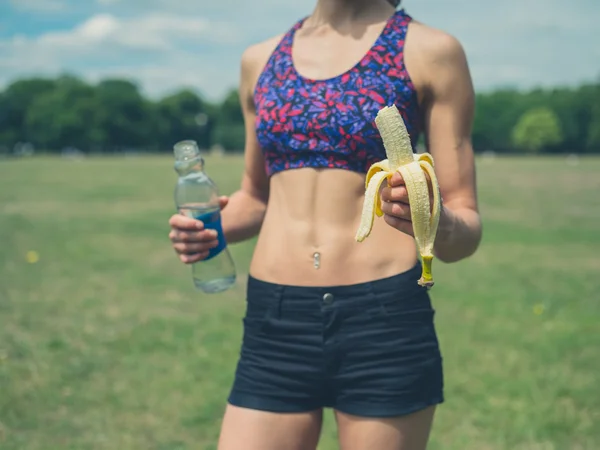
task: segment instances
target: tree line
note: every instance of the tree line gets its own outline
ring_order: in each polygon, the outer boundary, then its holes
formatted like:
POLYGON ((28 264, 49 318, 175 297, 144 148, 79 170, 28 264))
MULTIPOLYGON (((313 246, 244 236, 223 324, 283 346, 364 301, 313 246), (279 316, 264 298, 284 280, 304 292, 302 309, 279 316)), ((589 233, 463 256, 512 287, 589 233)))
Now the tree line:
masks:
MULTIPOLYGON (((201 95, 189 89, 183 89, 157 100, 152 100, 144 96, 134 82, 124 79, 107 79, 91 84, 69 74, 53 78, 35 77, 14 81, 0 93, 0 154, 14 154, 25 148, 33 149, 37 152, 59 153, 71 150, 86 153, 171 152, 174 143, 183 139, 195 139, 202 148, 219 148, 229 152, 243 151, 244 127, 237 89, 230 90, 220 102, 209 102, 201 95)), ((600 153, 600 82, 584 84, 580 86, 528 90, 504 89, 476 94, 476 112, 472 137, 476 152, 600 153)))

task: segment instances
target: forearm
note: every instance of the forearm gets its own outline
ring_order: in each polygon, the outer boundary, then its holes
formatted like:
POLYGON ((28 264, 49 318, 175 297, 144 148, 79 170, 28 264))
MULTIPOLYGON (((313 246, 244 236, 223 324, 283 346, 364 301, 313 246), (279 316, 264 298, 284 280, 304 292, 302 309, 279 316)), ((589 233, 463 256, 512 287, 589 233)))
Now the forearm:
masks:
POLYGON ((227 241, 229 244, 240 242, 256 236, 259 232, 263 222, 266 209, 266 202, 254 196, 243 190, 239 190, 229 197, 229 202, 222 212, 222 221, 224 233, 227 241))
POLYGON ((468 208, 457 208, 453 209, 445 206, 443 214, 441 218, 434 246, 434 254, 440 260, 447 263, 455 262, 468 257, 475 253, 481 241, 482 235, 482 228, 480 216, 476 211, 468 208))

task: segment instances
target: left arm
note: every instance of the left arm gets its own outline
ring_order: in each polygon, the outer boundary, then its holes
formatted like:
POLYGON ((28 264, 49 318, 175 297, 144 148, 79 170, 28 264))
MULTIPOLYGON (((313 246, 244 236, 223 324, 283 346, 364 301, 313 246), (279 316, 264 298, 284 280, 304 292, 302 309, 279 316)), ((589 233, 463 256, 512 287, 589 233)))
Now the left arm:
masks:
MULTIPOLYGON (((482 227, 477 201, 474 156, 470 137, 474 111, 474 91, 465 55, 460 42, 448 35, 437 31, 422 40, 434 44, 421 49, 422 74, 435 74, 431 79, 423 79, 423 107, 427 146, 435 161, 435 170, 443 200, 443 206, 434 247, 434 255, 443 262, 455 262, 470 256, 477 250, 482 236, 482 227)), ((396 172, 382 192, 384 218, 388 224, 414 237, 407 194, 400 174, 396 172)))
POLYGON ((440 187, 444 207, 441 213, 439 226, 434 248, 436 257, 445 262, 454 262, 470 256, 478 249, 482 235, 482 226, 477 202, 474 154, 471 142, 471 134, 474 111, 474 92, 465 54, 459 42, 449 35, 442 35, 440 39, 439 46, 431 60, 431 73, 436 75, 429 83, 430 87, 425 104, 425 124, 428 149, 435 161, 435 169, 440 187))

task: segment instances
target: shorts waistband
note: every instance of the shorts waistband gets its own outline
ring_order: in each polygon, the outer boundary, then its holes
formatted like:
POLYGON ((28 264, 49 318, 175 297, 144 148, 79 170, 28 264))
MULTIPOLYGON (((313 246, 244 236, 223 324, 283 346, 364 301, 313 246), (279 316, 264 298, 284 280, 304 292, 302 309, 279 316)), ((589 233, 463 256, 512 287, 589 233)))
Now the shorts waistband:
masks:
POLYGON ((280 284, 257 279, 251 275, 248 276, 248 292, 254 294, 253 296, 262 294, 273 295, 288 298, 296 298, 300 299, 309 297, 322 296, 326 294, 330 294, 336 297, 350 299, 372 295, 387 294, 400 291, 404 295, 410 295, 422 293, 427 290, 423 287, 419 286, 417 282, 421 275, 421 264, 419 260, 411 269, 392 276, 359 283, 344 285, 314 286, 307 286, 280 284))

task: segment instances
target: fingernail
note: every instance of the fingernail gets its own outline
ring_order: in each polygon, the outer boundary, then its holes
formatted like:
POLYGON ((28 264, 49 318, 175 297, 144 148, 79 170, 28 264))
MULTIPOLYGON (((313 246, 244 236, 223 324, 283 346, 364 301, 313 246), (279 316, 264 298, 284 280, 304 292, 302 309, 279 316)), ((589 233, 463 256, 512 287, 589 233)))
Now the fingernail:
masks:
POLYGON ((204 228, 204 226, 202 222, 200 221, 199 220, 196 224, 197 228, 202 229, 204 228))

